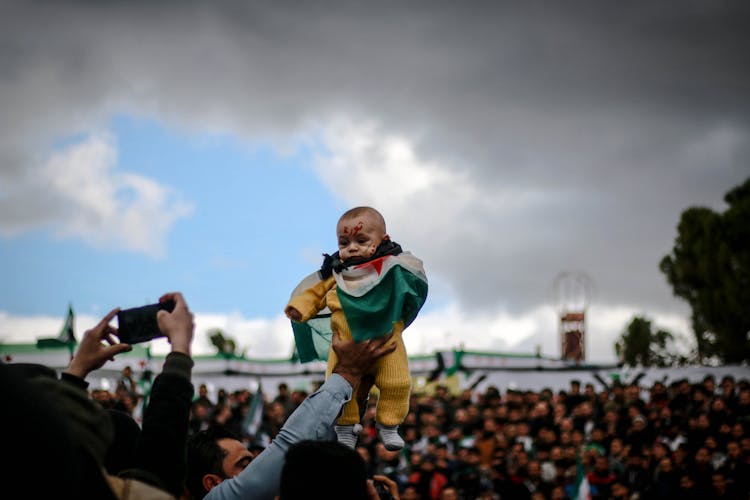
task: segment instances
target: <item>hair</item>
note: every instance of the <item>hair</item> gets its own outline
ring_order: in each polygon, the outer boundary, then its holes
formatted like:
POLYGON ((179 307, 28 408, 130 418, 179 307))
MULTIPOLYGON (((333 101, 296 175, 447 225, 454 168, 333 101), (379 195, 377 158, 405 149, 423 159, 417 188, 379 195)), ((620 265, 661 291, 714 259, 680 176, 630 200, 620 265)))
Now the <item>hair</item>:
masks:
POLYGON ((205 474, 215 474, 225 478, 222 462, 226 456, 226 451, 219 446, 218 441, 222 439, 230 439, 239 440, 238 436, 224 427, 216 426, 196 433, 187 441, 187 472, 186 485, 193 499, 202 499, 207 493, 202 482, 205 474))
POLYGON ((3 496, 31 498, 115 498, 106 480, 101 467, 106 450, 112 439, 112 426, 108 416, 84 391, 73 383, 58 380, 54 369, 36 364, 5 364, 0 362, 0 401, 7 402, 0 413, 0 425, 4 455, 13 459, 3 465, 3 476, 14 480, 4 485, 3 496), (37 469, 31 465, 38 463, 40 457, 55 465, 46 469, 41 480, 37 469))
POLYGON ((293 446, 287 453, 286 460, 281 473, 279 499, 284 500, 305 500, 311 498, 324 498, 328 500, 363 500, 368 499, 366 465, 359 453, 335 441, 301 441, 293 446))
POLYGON ((136 467, 136 444, 141 432, 140 428, 133 418, 125 412, 118 410, 110 409, 106 411, 112 422, 114 430, 114 439, 107 450, 105 458, 104 465, 108 473, 114 475, 118 475, 122 471, 136 467))
POLYGON ((348 210, 340 216, 339 221, 345 219, 352 218, 368 214, 374 215, 380 224, 381 222, 384 232, 386 232, 386 225, 385 220, 381 213, 375 209, 371 207, 365 206, 359 206, 348 210))

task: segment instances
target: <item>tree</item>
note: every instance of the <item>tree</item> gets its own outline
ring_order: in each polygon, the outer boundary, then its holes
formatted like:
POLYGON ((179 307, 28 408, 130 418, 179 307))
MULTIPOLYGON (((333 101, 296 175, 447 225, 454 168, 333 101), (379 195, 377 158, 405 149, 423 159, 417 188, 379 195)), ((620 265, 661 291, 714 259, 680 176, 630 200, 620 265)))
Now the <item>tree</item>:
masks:
POLYGON ((217 348, 218 354, 229 357, 235 355, 236 347, 236 342, 230 337, 226 336, 222 330, 218 328, 208 330, 207 333, 212 344, 217 348))
POLYGON ((626 327, 615 346, 616 353, 622 362, 631 366, 656 366, 661 367, 685 363, 686 359, 669 351, 666 344, 674 340, 673 334, 665 330, 653 331, 651 321, 639 316, 635 316, 626 327))
POLYGON ((689 208, 683 212, 678 227, 678 233, 672 252, 661 260, 660 267, 673 289, 675 295, 687 301, 692 310, 692 325, 697 344, 699 361, 704 361, 712 359, 727 363, 739 363, 750 361, 750 251, 750 177, 745 182, 729 191, 724 199, 729 207, 722 214, 701 206, 689 208))

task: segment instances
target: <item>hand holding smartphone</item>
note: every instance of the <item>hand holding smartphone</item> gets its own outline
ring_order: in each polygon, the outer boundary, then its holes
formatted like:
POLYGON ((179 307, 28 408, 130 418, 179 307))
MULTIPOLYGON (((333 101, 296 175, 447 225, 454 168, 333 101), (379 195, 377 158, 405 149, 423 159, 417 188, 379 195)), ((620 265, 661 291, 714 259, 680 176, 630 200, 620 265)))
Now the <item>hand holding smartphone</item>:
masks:
POLYGON ((174 300, 169 300, 164 302, 123 310, 117 313, 118 323, 118 331, 117 335, 122 343, 132 344, 146 342, 156 338, 165 336, 159 329, 157 321, 157 314, 161 309, 171 313, 175 309, 175 304, 174 300))

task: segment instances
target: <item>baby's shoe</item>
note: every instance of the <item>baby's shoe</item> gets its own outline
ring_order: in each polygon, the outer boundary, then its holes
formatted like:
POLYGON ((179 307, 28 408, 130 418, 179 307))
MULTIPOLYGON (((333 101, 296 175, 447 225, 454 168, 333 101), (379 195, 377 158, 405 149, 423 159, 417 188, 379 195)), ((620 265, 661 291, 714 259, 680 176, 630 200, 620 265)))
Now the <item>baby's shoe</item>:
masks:
POLYGON ((379 432, 380 438, 386 449, 390 451, 396 451, 402 449, 404 446, 404 441, 398 433, 398 426, 385 426, 378 423, 376 426, 379 432))
POLYGON ((362 426, 358 424, 354 425, 335 425, 334 429, 336 433, 338 442, 352 449, 355 449, 359 433, 361 432, 362 426))

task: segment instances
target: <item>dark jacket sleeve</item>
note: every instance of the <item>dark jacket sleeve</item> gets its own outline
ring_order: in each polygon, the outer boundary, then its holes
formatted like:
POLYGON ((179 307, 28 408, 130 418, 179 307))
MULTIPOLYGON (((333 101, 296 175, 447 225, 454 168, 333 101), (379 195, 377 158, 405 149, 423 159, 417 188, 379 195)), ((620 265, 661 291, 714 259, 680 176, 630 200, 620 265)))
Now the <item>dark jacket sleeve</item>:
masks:
POLYGON ((84 391, 87 391, 89 384, 88 382, 74 375, 72 375, 66 372, 63 372, 60 377, 62 381, 72 385, 79 388, 84 391))
POLYGON ((170 353, 166 358, 162 372, 156 378, 152 386, 148 405, 144 413, 141 432, 136 451, 136 458, 139 469, 158 478, 160 487, 179 498, 183 492, 186 472, 185 448, 188 430, 189 412, 193 394, 193 387, 190 380, 193 361, 189 356, 181 353, 170 353))

